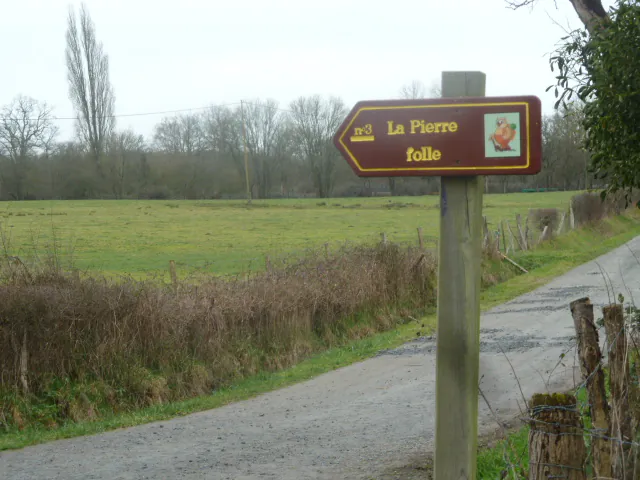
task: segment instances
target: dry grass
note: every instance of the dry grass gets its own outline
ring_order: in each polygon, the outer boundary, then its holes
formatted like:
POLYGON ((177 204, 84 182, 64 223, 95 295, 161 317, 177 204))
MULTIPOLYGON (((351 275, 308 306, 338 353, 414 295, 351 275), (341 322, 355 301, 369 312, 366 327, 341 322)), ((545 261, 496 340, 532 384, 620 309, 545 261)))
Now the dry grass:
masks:
POLYGON ((242 377, 291 365, 313 352, 349 338, 357 338, 393 327, 403 316, 392 316, 390 312, 404 309, 408 312, 435 305, 436 261, 430 253, 392 245, 346 248, 334 254, 306 258, 284 268, 229 281, 210 278, 195 285, 181 283, 177 290, 154 283, 126 280, 116 283, 101 279, 67 275, 52 263, 37 270, 5 257, 0 286, 0 421, 7 427, 36 422, 47 424, 69 419, 81 419, 99 415, 98 408, 118 409, 156 404, 209 392, 242 377), (35 403, 46 406, 36 411, 28 406, 35 403))

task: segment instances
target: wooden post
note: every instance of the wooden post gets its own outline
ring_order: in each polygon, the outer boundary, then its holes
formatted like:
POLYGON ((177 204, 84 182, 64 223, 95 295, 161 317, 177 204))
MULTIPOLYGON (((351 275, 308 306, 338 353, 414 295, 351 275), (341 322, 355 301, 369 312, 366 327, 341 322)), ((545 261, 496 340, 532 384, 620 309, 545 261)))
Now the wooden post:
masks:
POLYGON ((575 218, 573 208, 571 204, 570 209, 570 227, 572 230, 575 229, 575 218))
POLYGON ((28 361, 27 338, 27 332, 25 327, 21 349, 19 367, 20 375, 20 379, 24 395, 29 395, 28 372, 28 361))
POLYGON ((512 251, 515 252, 516 250, 514 239, 516 240, 522 251, 522 246, 521 246, 519 241, 515 235, 514 234, 509 223, 507 219, 506 224, 510 234, 510 243, 512 251))
POLYGON ((557 236, 561 235, 564 229, 564 225, 566 216, 566 212, 563 212, 559 225, 557 229, 556 234, 557 236))
POLYGON ((528 250, 527 238, 526 238, 525 234, 522 229, 521 222, 521 218, 520 214, 516 214, 516 223, 520 237, 519 243, 520 245, 522 250, 528 250))
POLYGON ((381 240, 383 245, 386 245, 387 243, 387 237, 385 232, 381 232, 381 240))
MULTIPOLYGON (((476 177, 442 177, 440 193, 440 231, 438 281, 437 323, 435 470, 435 480, 461 479, 476 480, 478 410, 480 294, 482 230, 482 214, 483 178, 476 177)), ((480 72, 442 72, 442 97, 484 96, 486 76, 480 72)))
POLYGON ((543 230, 539 238, 538 242, 539 244, 551 238, 551 228, 547 225, 546 225, 543 230))
POLYGON ((598 333, 594 320, 593 305, 588 298, 582 298, 571 302, 570 307, 574 322, 577 338, 577 350, 583 379, 586 385, 589 401, 590 414, 595 435, 592 441, 592 447, 593 465, 596 478, 612 478, 611 451, 611 444, 607 438, 610 434, 610 416, 605 387, 605 379, 601 364, 602 355, 600 350, 598 333))
POLYGON ((176 269, 175 262, 174 260, 170 260, 169 265, 170 263, 170 273, 172 285, 175 294, 176 292, 177 294, 178 284, 176 269))
POLYGON ((586 462, 587 454, 583 433, 583 422, 577 407, 576 397, 570 395, 556 394, 552 395, 542 394, 533 395, 530 403, 529 464, 529 480, 547 480, 551 478, 573 480, 586 480, 587 476, 584 467, 586 462))
POLYGON ((506 238, 504 227, 504 222, 502 219, 500 223, 500 228, 502 236, 503 244, 503 250, 506 255, 508 252, 506 238))
POLYGON ((417 229, 419 245, 420 250, 423 250, 424 248, 423 235, 423 231, 422 227, 418 227, 417 229))
POLYGON ((629 352, 624 321, 623 306, 619 304, 613 304, 603 308, 604 322, 608 349, 609 381, 611 396, 611 436, 617 440, 612 440, 613 462, 613 470, 614 478, 630 480, 634 479, 634 461, 630 444, 633 440, 632 423, 632 417, 630 409, 630 401, 631 386, 628 357, 629 352))
POLYGON ((247 202, 250 203, 252 199, 249 173, 248 156, 248 151, 246 135, 246 130, 244 110, 243 102, 241 99, 241 106, 242 128, 243 142, 244 156, 245 176, 247 195, 247 202))

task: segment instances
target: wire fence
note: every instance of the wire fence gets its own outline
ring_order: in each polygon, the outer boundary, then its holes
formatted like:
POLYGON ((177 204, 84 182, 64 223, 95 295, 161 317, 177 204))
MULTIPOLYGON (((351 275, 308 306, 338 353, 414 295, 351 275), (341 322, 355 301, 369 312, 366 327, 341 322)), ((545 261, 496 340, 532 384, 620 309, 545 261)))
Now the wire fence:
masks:
POLYGON ((521 452, 507 439, 503 453, 504 467, 502 478, 535 480, 550 479, 599 479, 634 480, 640 478, 640 348, 635 336, 640 324, 640 315, 634 304, 613 303, 614 299, 602 309, 603 318, 594 319, 594 306, 587 297, 571 302, 570 307, 576 332, 575 341, 559 356, 562 363, 573 350, 575 365, 580 365, 581 379, 567 394, 535 394, 528 400, 523 398, 528 409, 520 418, 529 428, 527 449, 521 452))

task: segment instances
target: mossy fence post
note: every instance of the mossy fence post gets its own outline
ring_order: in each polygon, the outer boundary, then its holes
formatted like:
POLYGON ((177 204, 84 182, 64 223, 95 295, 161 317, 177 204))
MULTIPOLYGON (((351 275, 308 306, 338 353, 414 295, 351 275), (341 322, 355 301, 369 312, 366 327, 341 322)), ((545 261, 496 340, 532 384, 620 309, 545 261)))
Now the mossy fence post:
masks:
POLYGON ((587 453, 583 433, 583 422, 574 396, 559 394, 537 394, 532 397, 529 406, 530 413, 529 422, 530 426, 529 439, 529 480, 547 480, 553 478, 571 480, 587 480, 585 468, 587 453))
POLYGON ((593 465, 596 478, 612 478, 611 445, 609 440, 610 434, 610 414, 605 387, 605 379, 601 364, 602 354, 600 349, 598 332, 594 320, 593 305, 587 297, 570 302, 570 308, 574 322, 577 340, 577 349, 582 376, 588 395, 591 421, 594 434, 591 445, 592 449, 593 465))

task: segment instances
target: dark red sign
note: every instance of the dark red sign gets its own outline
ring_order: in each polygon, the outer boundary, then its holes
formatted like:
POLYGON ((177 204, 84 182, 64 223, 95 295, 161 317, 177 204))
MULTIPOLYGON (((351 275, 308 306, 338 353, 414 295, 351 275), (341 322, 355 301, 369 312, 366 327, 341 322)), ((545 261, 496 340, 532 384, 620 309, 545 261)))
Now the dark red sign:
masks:
POLYGON ((538 173, 541 168, 541 100, 533 95, 510 97, 464 97, 431 99, 364 101, 356 104, 334 136, 334 143, 358 176, 366 177, 472 175, 529 175, 538 173))

